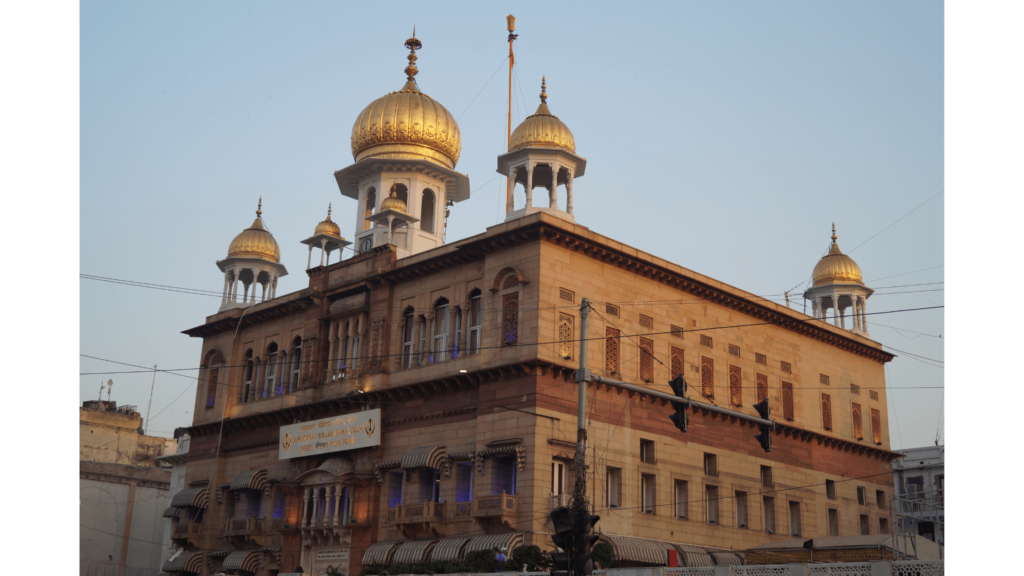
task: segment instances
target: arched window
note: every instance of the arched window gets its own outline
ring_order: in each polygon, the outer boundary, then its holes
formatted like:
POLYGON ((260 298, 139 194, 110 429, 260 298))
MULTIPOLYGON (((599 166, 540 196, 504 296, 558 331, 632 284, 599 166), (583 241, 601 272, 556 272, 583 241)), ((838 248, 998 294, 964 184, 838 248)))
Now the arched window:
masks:
POLYGON ((414 348, 415 320, 413 307, 406 308, 404 316, 404 323, 402 333, 402 368, 410 368, 413 362, 414 348))
POLYGON ((265 368, 263 371, 263 378, 264 384, 262 390, 261 398, 266 398, 273 394, 275 376, 278 360, 278 344, 272 343, 268 348, 268 360, 265 368))
POLYGON ((293 352, 291 358, 290 373, 289 377, 288 392, 293 392, 298 386, 301 367, 301 337, 296 337, 293 342, 293 352))
POLYGON ((448 352, 450 320, 449 315, 449 304, 447 298, 440 298, 435 304, 431 335, 432 335, 430 361, 431 363, 444 361, 447 357, 448 352))
POLYGON ((434 224, 435 210, 435 196, 433 191, 429 189, 424 189, 422 196, 420 222, 421 228, 424 232, 433 233, 435 228, 434 224))
POLYGON ((216 400, 220 364, 224 361, 219 352, 212 351, 207 354, 207 360, 205 364, 206 369, 207 393, 206 408, 209 409, 214 407, 216 400))
POLYGON ((481 291, 475 288, 470 294, 470 299, 468 323, 469 328, 468 333, 468 350, 469 354, 475 354, 479 353, 481 342, 482 318, 482 302, 481 291))
POLYGON ((252 388, 252 380, 254 371, 253 352, 250 348, 245 354, 245 368, 243 374, 243 385, 241 391, 241 401, 244 403, 249 401, 252 388))
POLYGON ((519 326, 518 325, 519 306, 518 291, 503 295, 503 304, 502 308, 503 320, 502 333, 503 343, 507 345, 512 345, 517 343, 519 326))
MULTIPOLYGON (((368 217, 373 215, 376 204, 376 189, 372 187, 367 190, 365 202, 364 216, 368 217)), ((364 231, 369 229, 371 225, 371 221, 363 220, 363 229, 364 231)))
POLYGON ((460 346, 463 332, 462 327, 463 312, 461 306, 454 307, 454 319, 455 337, 452 349, 452 358, 457 359, 461 351, 460 346))

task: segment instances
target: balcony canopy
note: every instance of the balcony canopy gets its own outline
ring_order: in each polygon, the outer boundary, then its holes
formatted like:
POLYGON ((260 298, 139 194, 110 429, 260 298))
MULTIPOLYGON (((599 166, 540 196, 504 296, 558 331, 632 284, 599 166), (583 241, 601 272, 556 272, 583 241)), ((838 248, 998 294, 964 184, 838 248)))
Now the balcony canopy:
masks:
POLYGON ((406 470, 424 467, 439 470, 443 469, 445 462, 445 446, 424 446, 411 449, 402 459, 400 467, 406 470))
POLYGON ((427 555, 437 543, 438 539, 428 539, 430 540, 407 541, 399 545, 393 555, 392 564, 414 564, 423 561, 427 555))
POLYGON ((186 572, 199 574, 202 568, 203 552, 187 552, 182 550, 178 554, 173 556, 165 562, 162 568, 163 572, 186 572))
POLYGON ((179 491, 173 498, 171 503, 171 507, 180 508, 189 506, 204 509, 208 507, 208 489, 204 488, 192 488, 179 491))
POLYGON ((259 569, 261 552, 258 550, 242 550, 240 551, 232 551, 226 556, 222 565, 222 571, 234 570, 238 570, 255 573, 259 569))
POLYGON ((373 565, 377 564, 382 565, 390 565, 395 548, 402 542, 396 541, 384 541, 372 544, 366 551, 363 556, 362 563, 365 566, 373 565))
POLYGON ((262 469, 244 472, 236 476, 231 482, 229 488, 232 490, 242 490, 246 489, 263 491, 266 487, 267 483, 267 471, 262 469))
POLYGON ((505 533, 503 534, 489 534, 473 537, 466 546, 463 553, 464 555, 474 551, 507 548, 510 555, 513 548, 521 544, 524 536, 520 533, 505 533))
POLYGON ((469 537, 454 537, 443 539, 429 552, 429 561, 433 562, 448 561, 456 561, 461 559, 463 555, 463 548, 470 539, 469 537))

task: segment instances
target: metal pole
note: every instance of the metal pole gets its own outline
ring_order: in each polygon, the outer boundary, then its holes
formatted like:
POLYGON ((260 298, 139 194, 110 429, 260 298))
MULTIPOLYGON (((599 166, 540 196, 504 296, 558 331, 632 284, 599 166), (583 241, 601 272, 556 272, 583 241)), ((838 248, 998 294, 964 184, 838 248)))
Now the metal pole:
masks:
MULTIPOLYGON (((514 62, 513 41, 518 37, 514 32, 515 28, 514 24, 515 20, 514 16, 510 15, 507 18, 507 22, 509 49, 509 64, 508 119, 507 146, 507 152, 510 148, 511 136, 511 111, 512 89, 512 78, 514 62)), ((506 213, 510 212, 512 179, 507 177, 506 213)))
POLYGON ((153 393, 155 389, 155 379, 157 371, 157 364, 154 364, 154 369, 153 378, 151 386, 151 392, 147 409, 145 425, 143 435, 148 431, 149 418, 151 410, 152 401, 153 393))
POLYGON ((588 324, 590 303, 588 298, 583 298, 581 304, 581 330, 579 360, 579 368, 577 372, 578 394, 578 423, 576 457, 576 475, 573 498, 579 504, 586 502, 586 454, 587 432, 586 418, 587 410, 587 397, 586 390, 589 373, 587 369, 587 344, 588 324))

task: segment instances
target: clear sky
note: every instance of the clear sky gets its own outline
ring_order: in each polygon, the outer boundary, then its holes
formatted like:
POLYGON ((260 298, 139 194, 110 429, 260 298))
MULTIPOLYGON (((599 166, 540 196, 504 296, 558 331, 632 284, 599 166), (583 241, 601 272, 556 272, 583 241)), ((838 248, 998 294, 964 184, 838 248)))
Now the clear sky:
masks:
MULTIPOLYGON (((406 49, 402 46, 415 24, 420 40, 418 86, 451 110, 461 127, 463 148, 457 170, 470 175, 472 198, 451 208, 449 241, 480 233, 501 218, 505 181, 494 171, 506 137, 507 75, 505 17, 512 10, 518 22, 514 124, 537 108, 541 76, 546 74, 549 107, 572 129, 588 172, 574 184, 576 221, 605 235, 756 294, 782 301, 782 293, 806 282, 836 223, 840 247, 857 261, 876 294, 868 301, 868 313, 944 305, 943 6, 942 2, 748 2, 589 3, 585 2, 443 3, 90 2, 81 4, 81 273, 220 292, 224 280, 216 265, 233 237, 252 222, 258 196, 290 274, 279 282, 279 295, 304 287, 306 247, 299 244, 322 218, 330 201, 344 237, 352 237, 356 204, 339 193, 332 173, 352 163, 349 138, 353 120, 368 102, 403 86, 406 49)), ((81 354, 161 369, 197 367, 201 341, 179 334, 218 310, 219 298, 80 280, 81 354)), ((934 309, 869 317, 871 336, 899 355, 888 367, 891 444, 897 448, 932 445, 940 418, 944 380, 942 363, 916 360, 903 352, 944 361, 944 310, 934 309)), ((164 435, 191 422, 196 387, 186 378, 160 373, 153 398, 150 432, 164 435)), ((113 399, 146 410, 153 374, 81 375, 80 400, 96 398, 101 380, 114 379, 113 399)), ((132 368, 82 358, 81 372, 109 372, 132 368)), ((799 288, 790 297, 802 309, 799 288)))

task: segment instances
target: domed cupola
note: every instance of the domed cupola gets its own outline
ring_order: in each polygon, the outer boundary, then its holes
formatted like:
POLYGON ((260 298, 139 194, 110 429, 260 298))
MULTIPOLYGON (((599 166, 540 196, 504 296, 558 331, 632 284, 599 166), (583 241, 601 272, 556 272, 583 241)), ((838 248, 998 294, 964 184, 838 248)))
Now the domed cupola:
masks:
POLYGON ((541 103, 535 113, 522 121, 513 131, 508 144, 508 152, 498 157, 497 172, 508 177, 510 185, 507 198, 506 221, 538 212, 543 212, 573 222, 573 180, 584 175, 586 159, 576 155, 576 144, 573 134, 566 124, 551 112, 547 104, 546 77, 542 77, 541 103), (533 189, 537 186, 548 188, 548 207, 534 207, 533 202, 533 189), (525 198, 525 204, 517 209, 515 205, 515 189, 521 185, 525 198), (565 186, 566 204, 564 210, 558 206, 558 186, 565 186))
POLYGON ((330 266, 330 253, 335 250, 339 250, 339 262, 341 258, 341 250, 352 243, 341 236, 339 226, 331 220, 331 204, 329 204, 327 218, 316 225, 313 236, 300 242, 308 246, 307 270, 311 270, 311 256, 313 248, 320 248, 321 254, 319 266, 330 266))
POLYGON ((266 228, 262 219, 262 197, 260 199, 253 224, 235 237, 229 245, 227 257, 216 264, 225 275, 221 311, 236 307, 250 306, 257 302, 256 285, 262 285, 260 301, 276 297, 277 279, 288 274, 286 268, 280 264, 281 252, 277 242, 266 228), (243 285, 243 296, 240 303, 237 298, 239 284, 243 285))
POLYGON ((444 242, 446 207, 470 198, 469 177, 454 170, 461 153, 461 134, 455 118, 442 104, 420 90, 417 80, 417 52, 424 44, 414 35, 404 43, 409 50, 405 84, 397 91, 388 93, 368 104, 356 118, 351 131, 351 149, 355 163, 336 172, 335 177, 342 195, 358 200, 354 239, 356 255, 368 252, 373 248, 387 244, 394 245, 400 258, 441 246, 444 242), (386 194, 391 188, 405 207, 403 211, 414 218, 395 231, 386 218, 372 218, 386 209, 381 205, 389 201, 386 194))
POLYGON ((812 287, 804 293, 804 298, 813 301, 812 309, 814 317, 827 322, 829 318, 828 310, 832 311, 834 323, 837 327, 848 329, 855 333, 867 336, 866 301, 874 291, 864 284, 861 269, 851 257, 842 253, 838 245, 835 226, 833 222, 830 248, 815 266, 812 275, 812 287))

